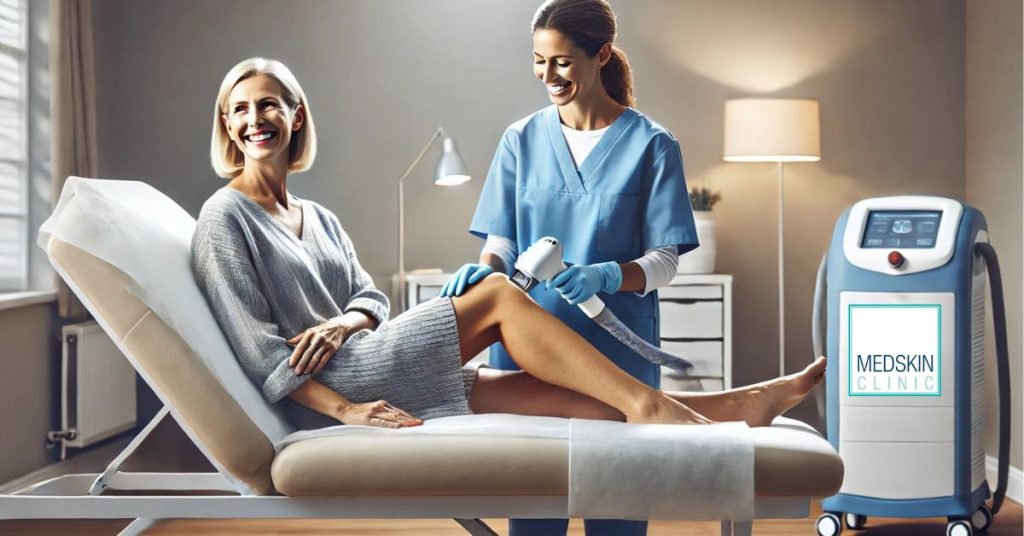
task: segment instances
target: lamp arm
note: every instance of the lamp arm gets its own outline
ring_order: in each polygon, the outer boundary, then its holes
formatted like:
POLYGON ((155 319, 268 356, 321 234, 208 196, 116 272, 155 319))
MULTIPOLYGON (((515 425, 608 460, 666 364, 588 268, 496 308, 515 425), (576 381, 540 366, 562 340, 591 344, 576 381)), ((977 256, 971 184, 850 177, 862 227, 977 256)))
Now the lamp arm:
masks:
POLYGON ((406 179, 426 154, 436 140, 444 134, 443 128, 439 127, 431 137, 412 163, 398 179, 399 192, 398 201, 399 224, 398 257, 398 268, 397 283, 399 290, 399 313, 403 312, 406 307, 406 300, 404 254, 404 244, 405 240, 404 225, 404 183, 406 179))
POLYGON ((430 138, 426 144, 412 163, 399 178, 400 183, 404 182, 425 155, 432 145, 439 137, 444 135, 443 128, 439 127, 430 138))

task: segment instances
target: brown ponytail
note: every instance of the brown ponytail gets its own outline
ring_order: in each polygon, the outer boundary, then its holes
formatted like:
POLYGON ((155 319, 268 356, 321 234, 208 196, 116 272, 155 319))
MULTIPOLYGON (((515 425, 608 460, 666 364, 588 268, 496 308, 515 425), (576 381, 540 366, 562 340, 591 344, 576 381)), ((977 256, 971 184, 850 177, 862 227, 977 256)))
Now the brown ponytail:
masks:
POLYGON ((625 52, 613 44, 611 58, 602 68, 600 74, 603 86, 611 98, 623 106, 630 107, 634 106, 632 70, 625 52))
POLYGON ((568 37, 591 57, 595 56, 605 44, 610 44, 612 48, 611 58, 602 68, 600 74, 603 87, 610 97, 623 106, 633 107, 634 103, 632 70, 625 52, 614 45, 616 30, 616 18, 606 0, 549 0, 540 7, 535 15, 532 25, 532 31, 547 29, 558 31, 568 37))

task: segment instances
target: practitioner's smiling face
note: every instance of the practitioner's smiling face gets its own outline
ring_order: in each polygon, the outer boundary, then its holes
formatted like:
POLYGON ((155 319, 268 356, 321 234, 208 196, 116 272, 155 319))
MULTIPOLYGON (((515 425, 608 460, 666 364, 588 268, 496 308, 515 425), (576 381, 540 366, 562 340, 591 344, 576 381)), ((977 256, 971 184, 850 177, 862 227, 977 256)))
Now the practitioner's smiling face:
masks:
POLYGON ((590 100, 591 96, 603 90, 599 69, 610 59, 610 45, 605 45, 592 57, 587 55, 586 51, 576 45, 568 36, 556 30, 541 28, 534 31, 534 73, 545 85, 550 101, 559 106, 564 106, 576 100, 590 100))
POLYGON ((251 160, 262 162, 282 157, 287 163, 289 156, 289 148, 293 133, 301 129, 304 121, 304 111, 301 106, 291 106, 284 97, 285 91, 281 84, 272 76, 258 75, 243 80, 237 83, 229 94, 222 118, 231 140, 244 155, 247 161, 251 160))

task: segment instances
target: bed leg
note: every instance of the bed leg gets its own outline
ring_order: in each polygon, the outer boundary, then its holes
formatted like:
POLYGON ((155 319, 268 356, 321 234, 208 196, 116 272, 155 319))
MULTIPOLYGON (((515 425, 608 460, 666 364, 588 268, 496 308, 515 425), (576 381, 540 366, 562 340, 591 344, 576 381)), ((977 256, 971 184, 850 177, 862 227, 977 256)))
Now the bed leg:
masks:
POLYGON ((154 525, 159 520, 153 519, 137 518, 124 528, 117 536, 138 536, 154 525))
POLYGON ((737 522, 733 521, 723 520, 721 523, 721 536, 752 536, 752 521, 737 522))
POLYGON ((722 520, 721 523, 721 536, 751 536, 752 532, 752 521, 738 522, 722 520))
POLYGON ((456 519, 454 520, 472 536, 497 536, 499 535, 480 519, 456 519))
POLYGON ((89 490, 89 495, 94 496, 101 495, 123 462, 134 453, 134 452, 169 413, 169 406, 163 406, 159 411, 151 420, 114 459, 110 462, 105 471, 96 477, 89 490))

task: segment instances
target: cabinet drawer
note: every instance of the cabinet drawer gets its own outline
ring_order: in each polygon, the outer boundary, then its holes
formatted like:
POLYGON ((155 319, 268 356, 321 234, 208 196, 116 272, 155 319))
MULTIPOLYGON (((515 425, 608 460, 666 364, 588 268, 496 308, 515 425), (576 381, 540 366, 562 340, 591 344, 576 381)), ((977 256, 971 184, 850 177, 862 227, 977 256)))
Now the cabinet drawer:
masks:
POLYGON ((660 299, 721 299, 723 295, 722 285, 675 285, 673 286, 668 286, 658 289, 658 295, 660 299))
POLYGON ((661 389, 664 391, 682 391, 703 392, 722 391, 724 388, 724 383, 722 379, 718 378, 704 378, 700 379, 678 378, 670 376, 662 376, 661 383, 661 389))
POLYGON ((685 303, 666 301, 661 301, 659 305, 661 317, 661 338, 719 338, 723 336, 722 302, 716 301, 685 303))
POLYGON ((690 372, 690 376, 704 376, 721 377, 723 372, 722 349, 724 344, 720 341, 691 341, 687 342, 675 341, 662 341, 661 347, 665 351, 688 360, 695 365, 690 372))

